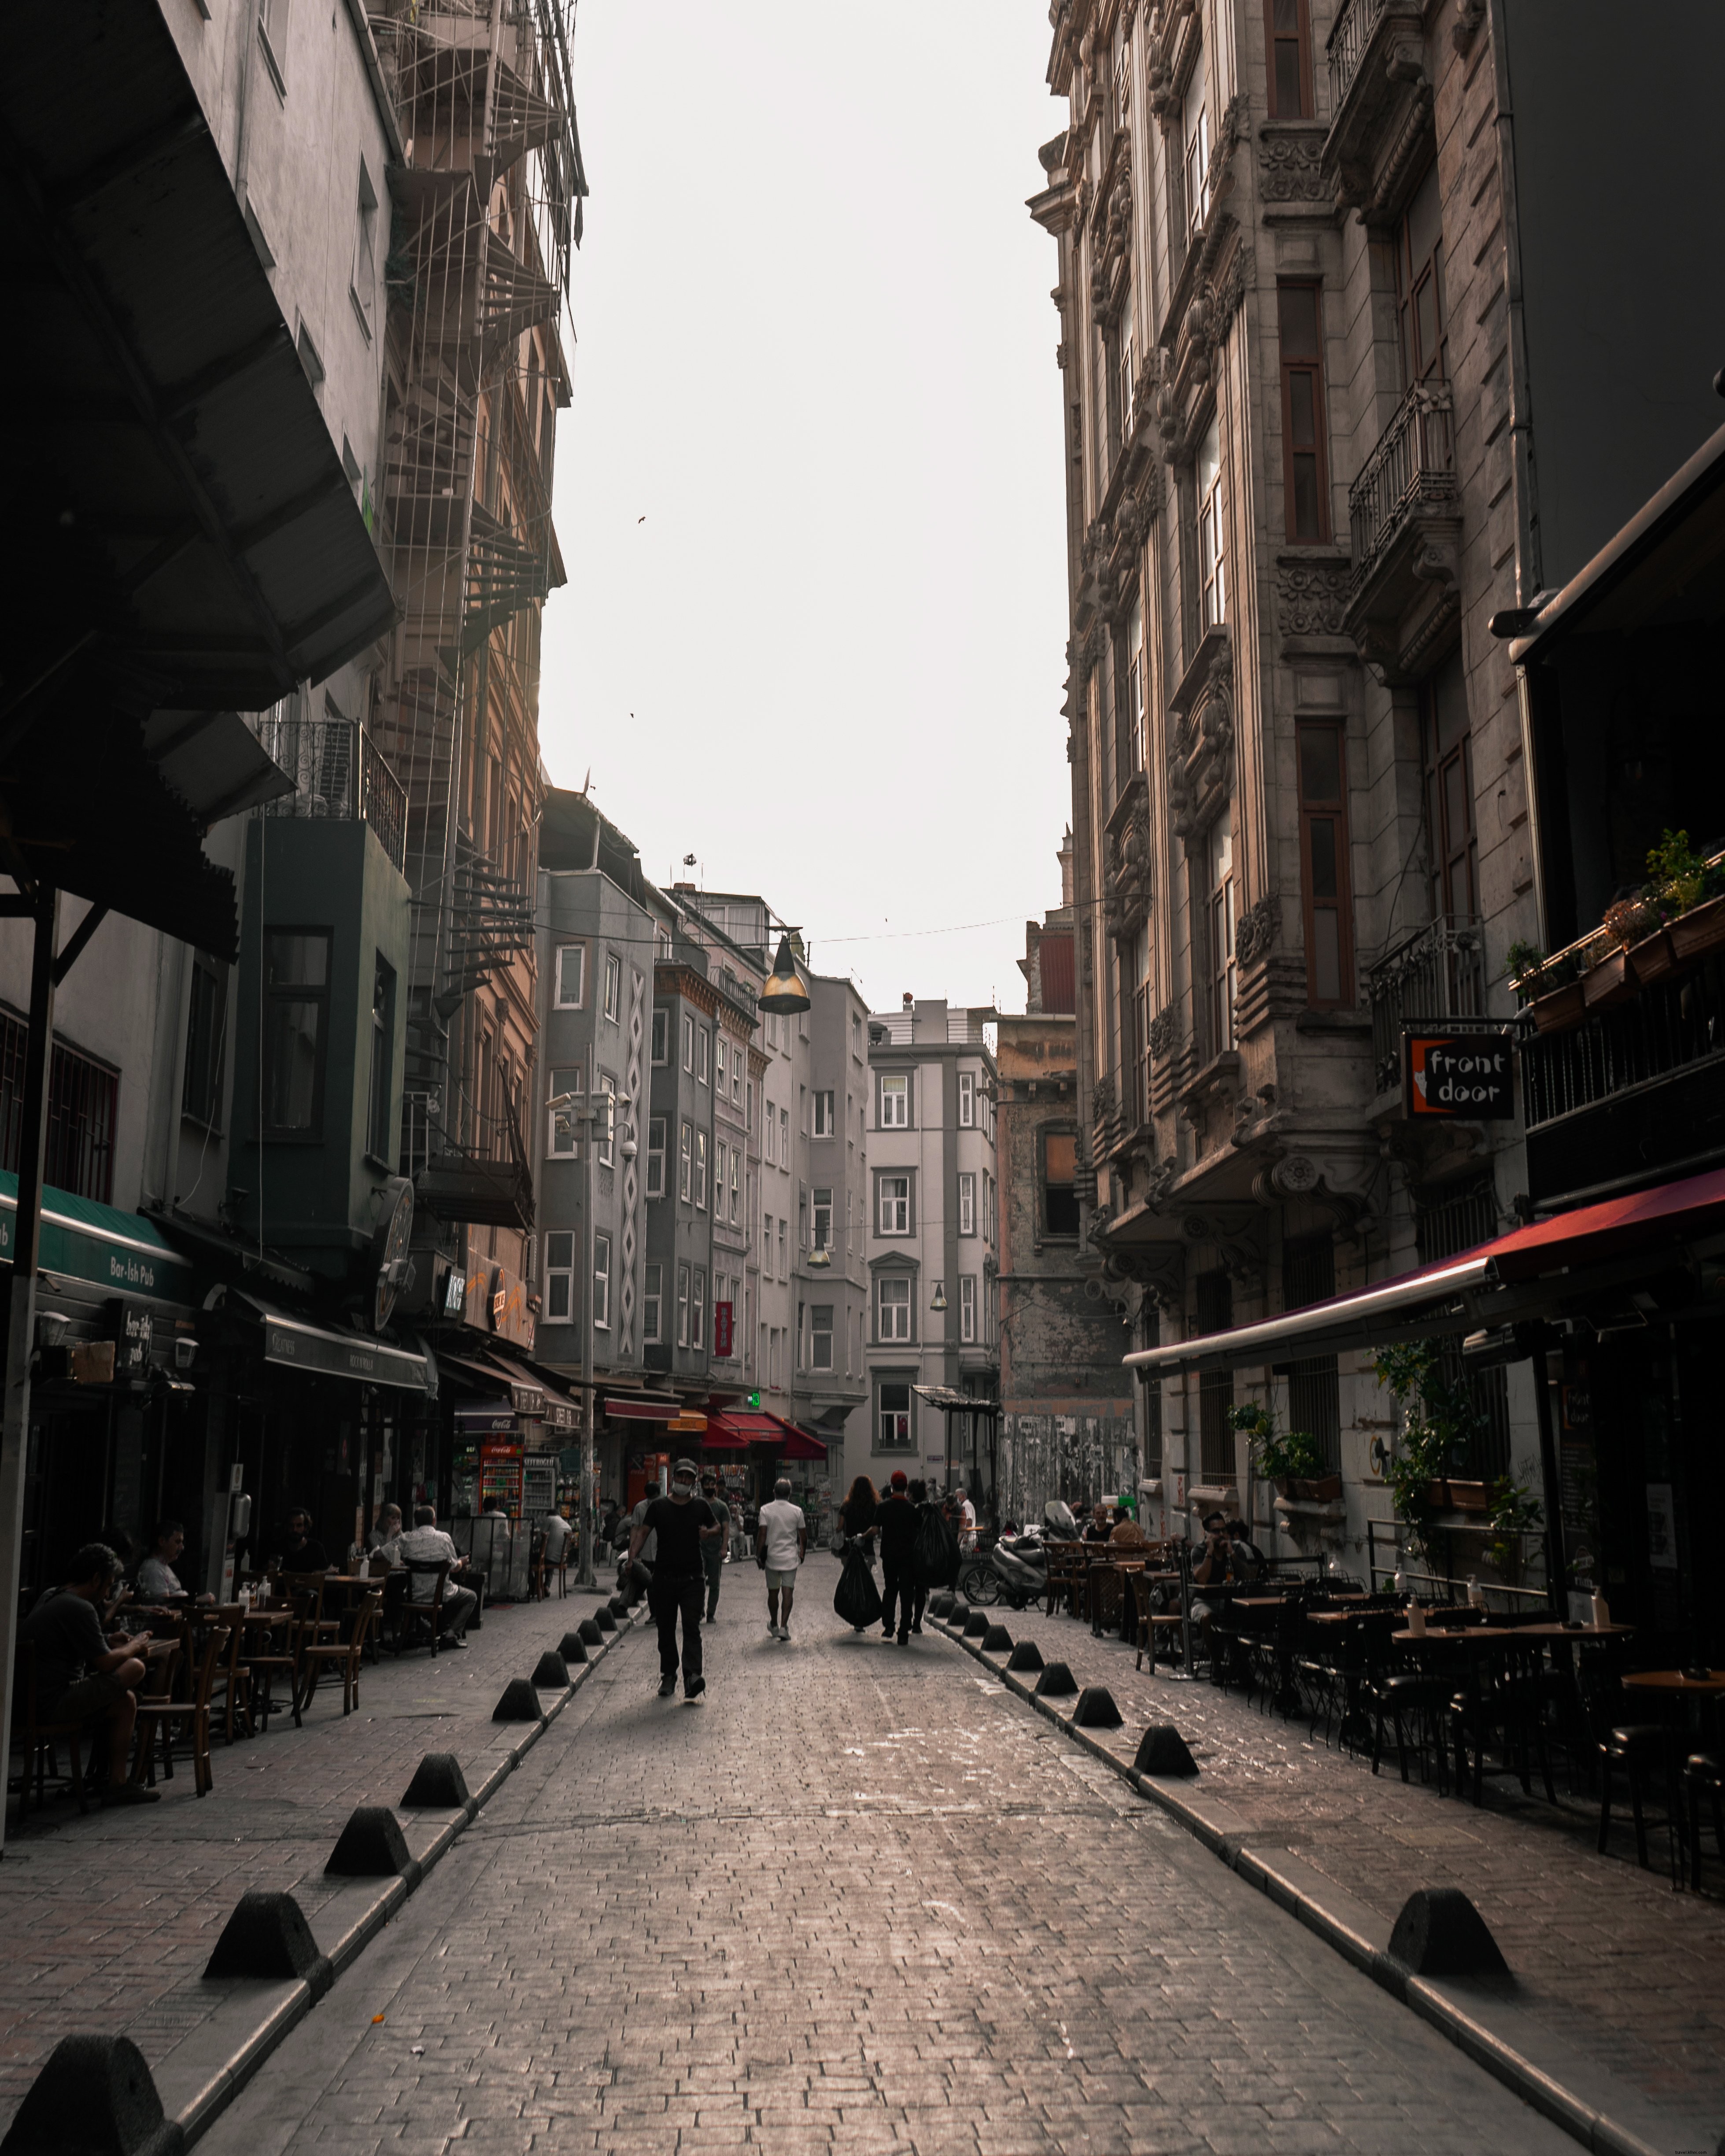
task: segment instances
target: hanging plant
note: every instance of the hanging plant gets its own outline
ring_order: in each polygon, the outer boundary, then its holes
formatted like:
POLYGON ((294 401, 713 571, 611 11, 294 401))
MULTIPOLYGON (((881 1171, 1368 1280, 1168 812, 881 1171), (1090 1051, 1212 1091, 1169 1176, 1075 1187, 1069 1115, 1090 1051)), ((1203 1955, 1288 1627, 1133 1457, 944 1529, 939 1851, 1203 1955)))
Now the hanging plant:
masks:
POLYGON ((1264 1405, 1250 1404, 1232 1408, 1229 1413, 1234 1430, 1249 1435, 1255 1471, 1264 1479, 1278 1483, 1321 1479, 1325 1471, 1318 1442, 1312 1434, 1301 1431, 1277 1434, 1272 1409, 1264 1405))
POLYGON ((1375 1373, 1395 1401, 1401 1427, 1395 1447, 1384 1470, 1394 1510, 1405 1531, 1410 1552, 1429 1561, 1433 1519, 1445 1505, 1445 1485, 1455 1460, 1465 1456, 1483 1429, 1483 1420, 1465 1377, 1450 1378, 1443 1371, 1440 1344, 1429 1338, 1380 1350, 1374 1361, 1375 1373))

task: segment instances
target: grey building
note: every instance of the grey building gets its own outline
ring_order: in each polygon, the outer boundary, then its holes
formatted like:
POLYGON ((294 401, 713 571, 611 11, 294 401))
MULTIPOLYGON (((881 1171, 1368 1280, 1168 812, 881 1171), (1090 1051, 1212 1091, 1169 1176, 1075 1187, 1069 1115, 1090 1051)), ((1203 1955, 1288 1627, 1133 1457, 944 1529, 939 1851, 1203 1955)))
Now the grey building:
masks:
POLYGON ((796 1299, 791 1419, 836 1445, 868 1395, 865 1360, 865 1331, 868 1306, 866 1232, 870 1199, 868 1176, 868 1015, 865 999, 850 978, 811 974, 811 1005, 801 1039, 798 1139, 798 1231, 793 1279, 796 1299))
POLYGON ((869 1018, 866 1276, 869 1294, 864 1358, 868 1399, 847 1429, 845 1471, 880 1478, 898 1465, 945 1486, 962 1481, 978 1500, 993 1497, 996 1471, 990 1418, 959 1412, 947 1417, 917 1388, 942 1388, 994 1402, 998 1395, 999 1200, 995 1139, 996 1065, 983 1031, 995 1013, 906 996, 901 1010, 869 1018))

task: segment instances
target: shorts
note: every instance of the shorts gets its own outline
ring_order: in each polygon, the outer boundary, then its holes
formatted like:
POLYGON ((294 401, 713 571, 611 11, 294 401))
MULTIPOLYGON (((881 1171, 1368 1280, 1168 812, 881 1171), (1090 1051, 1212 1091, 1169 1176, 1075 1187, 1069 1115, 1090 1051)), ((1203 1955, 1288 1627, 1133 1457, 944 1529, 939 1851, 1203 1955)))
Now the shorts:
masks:
POLYGON ((768 1592, 775 1594, 793 1589, 798 1577, 796 1569, 776 1570, 769 1568, 765 1569, 765 1577, 768 1592))
POLYGON ((89 1722, 105 1714, 117 1700, 128 1697, 128 1688, 115 1671, 94 1673, 74 1683, 54 1702, 48 1719, 59 1722, 89 1722))

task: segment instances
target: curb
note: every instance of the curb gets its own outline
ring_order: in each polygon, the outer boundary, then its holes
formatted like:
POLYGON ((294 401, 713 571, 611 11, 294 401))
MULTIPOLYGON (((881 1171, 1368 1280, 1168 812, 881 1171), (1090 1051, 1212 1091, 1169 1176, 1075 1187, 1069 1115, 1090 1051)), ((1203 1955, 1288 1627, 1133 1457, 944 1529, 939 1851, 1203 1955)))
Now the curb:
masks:
POLYGON ((1189 1793, 1183 1785, 1144 1775, 1008 1670, 1002 1653, 989 1655, 943 1620, 928 1618, 927 1626, 976 1661, 1003 1685, 1184 1828, 1240 1876, 1255 1887, 1534 2108, 1598 2156, 1670 2156, 1671 2141, 1647 2139, 1648 2129, 1692 2142, 1695 2128, 1684 2121, 1662 2119, 1603 2069, 1590 2068, 1576 2055, 1559 2056, 1562 2046, 1498 1984, 1419 1978, 1388 1954, 1391 1924, 1301 1860, 1281 1848, 1255 1851, 1245 1846, 1250 1823, 1224 1802, 1189 1793), (1617 2118, 1582 2097, 1572 2082, 1596 2081, 1604 2102, 1617 2103, 1617 2118), (1640 2133, 1622 2122, 1624 2110, 1641 2112, 1640 2133), (1528 2053, 1538 2049, 1553 2057, 1543 2067, 1528 2053))
MULTIPOLYGON (((226 1997, 151 2070, 167 2120, 178 2126, 189 2148, 208 2128, 315 2005, 313 1987, 305 1981, 239 1979, 228 1979, 226 1997)), ((522 1732, 497 1756, 463 1807, 444 1814, 435 1826, 426 1815, 413 1815, 403 1831, 419 1871, 417 1878, 362 1879, 337 1887, 322 1898, 307 1921, 335 1978, 344 1973, 397 1913, 508 1779, 608 1653, 630 1635, 638 1620, 631 1611, 571 1675, 571 1683, 547 1705, 538 1722, 514 1725, 522 1732)))

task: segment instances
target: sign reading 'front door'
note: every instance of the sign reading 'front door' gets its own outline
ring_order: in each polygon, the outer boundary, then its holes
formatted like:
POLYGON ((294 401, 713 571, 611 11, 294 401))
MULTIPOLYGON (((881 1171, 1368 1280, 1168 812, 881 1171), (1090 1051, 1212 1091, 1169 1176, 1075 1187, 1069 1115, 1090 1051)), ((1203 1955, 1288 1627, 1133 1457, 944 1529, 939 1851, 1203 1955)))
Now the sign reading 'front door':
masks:
POLYGON ((1435 1117, 1480 1121, 1513 1120, 1514 1036, 1508 1028, 1454 1034, 1404 1031, 1404 1113, 1410 1118, 1435 1117))

